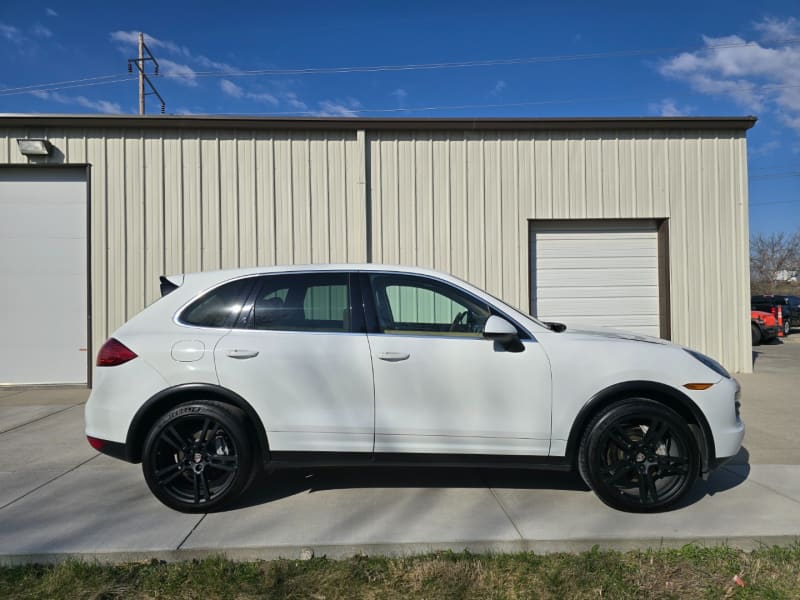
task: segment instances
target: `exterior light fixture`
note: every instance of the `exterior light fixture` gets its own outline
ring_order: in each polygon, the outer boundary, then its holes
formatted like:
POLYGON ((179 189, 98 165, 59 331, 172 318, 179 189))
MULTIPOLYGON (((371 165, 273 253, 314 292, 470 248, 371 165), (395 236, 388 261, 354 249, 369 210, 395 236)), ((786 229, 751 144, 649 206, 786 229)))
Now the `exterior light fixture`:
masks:
POLYGON ((24 156, 49 156, 52 150, 52 144, 46 139, 21 138, 16 140, 20 151, 24 156))

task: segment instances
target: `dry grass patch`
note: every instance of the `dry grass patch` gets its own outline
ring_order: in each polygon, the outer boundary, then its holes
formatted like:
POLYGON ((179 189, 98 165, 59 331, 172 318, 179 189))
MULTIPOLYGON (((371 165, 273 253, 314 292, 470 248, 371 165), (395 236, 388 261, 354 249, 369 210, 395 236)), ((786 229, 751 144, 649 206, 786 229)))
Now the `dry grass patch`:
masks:
POLYGON ((319 558, 308 561, 283 560, 250 562, 234 562, 221 558, 167 564, 158 562, 105 565, 73 561, 54 566, 0 567, 0 598, 92 599, 207 599, 242 598, 333 599, 522 598, 800 598, 800 544, 787 548, 766 548, 749 553, 725 547, 705 548, 687 545, 683 549, 624 553, 596 549, 578 554, 492 554, 446 553, 398 558, 360 556, 340 561, 319 558), (743 587, 733 580, 736 575, 743 587))

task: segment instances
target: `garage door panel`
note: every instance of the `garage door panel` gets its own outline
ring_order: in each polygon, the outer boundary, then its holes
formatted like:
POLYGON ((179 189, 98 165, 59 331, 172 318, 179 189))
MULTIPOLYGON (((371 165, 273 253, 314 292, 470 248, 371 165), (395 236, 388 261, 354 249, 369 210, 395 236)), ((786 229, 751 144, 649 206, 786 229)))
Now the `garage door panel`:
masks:
POLYGON ((0 276, 9 292, 0 296, 0 326, 4 334, 0 340, 0 384, 86 384, 88 371, 87 279, 87 188, 84 169, 9 168, 0 170, 0 276))
POLYGON ((561 299, 539 299, 539 314, 548 319, 554 315, 566 318, 566 316, 597 317, 635 314, 640 315, 658 315, 658 298, 644 298, 640 297, 633 301, 628 298, 583 298, 561 299), (569 311, 565 310, 565 304, 569 304, 569 311))
POLYGON ((555 299, 561 301, 567 301, 574 298, 609 298, 624 299, 632 297, 649 298, 657 295, 657 286, 609 286, 597 285, 595 286, 574 287, 562 286, 553 286, 544 288, 540 287, 538 291, 538 297, 540 302, 544 300, 555 299))
POLYGON ((615 287, 658 286, 652 280, 657 277, 657 268, 647 269, 606 269, 602 270, 588 269, 560 270, 542 269, 535 273, 538 289, 557 287, 561 288, 568 287, 602 287, 609 284, 615 287))
POLYGON ((531 248, 533 312, 544 319, 563 322, 572 327, 607 327, 632 331, 648 335, 658 335, 660 328, 659 272, 658 241, 654 223, 624 224, 597 222, 576 222, 573 230, 571 223, 554 228, 532 229, 531 248))
POLYGON ((633 240, 589 240, 584 238, 578 243, 573 240, 563 240, 545 236, 540 239, 546 239, 546 244, 541 245, 537 250, 538 256, 545 258, 586 258, 585 248, 587 243, 592 243, 592 258, 625 257, 635 256, 657 258, 657 248, 652 245, 652 237, 633 240))
POLYGON ((573 257, 551 257, 553 258, 539 257, 543 262, 546 258, 546 262, 540 269, 539 273, 546 271, 569 269, 584 270, 605 270, 639 268, 657 268, 657 257, 630 256, 607 257, 589 256, 575 256, 573 257))

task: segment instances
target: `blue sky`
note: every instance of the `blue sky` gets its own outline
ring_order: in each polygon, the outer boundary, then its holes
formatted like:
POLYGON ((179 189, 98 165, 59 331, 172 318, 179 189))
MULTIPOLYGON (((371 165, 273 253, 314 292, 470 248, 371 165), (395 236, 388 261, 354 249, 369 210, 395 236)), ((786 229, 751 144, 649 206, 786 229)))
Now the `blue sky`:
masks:
MULTIPOLYGON (((59 113, 134 113, 138 110, 136 82, 127 75, 127 58, 135 57, 135 32, 145 31, 149 45, 161 64, 162 75, 155 80, 170 113, 394 117, 409 116, 504 116, 525 117, 687 115, 703 116, 756 115, 760 121, 748 134, 752 233, 800 230, 800 5, 797 0, 649 1, 475 2, 251 2, 183 2, 141 3, 30 1, 4 0, 0 14, 0 112, 59 113), (459 67, 406 68, 410 65, 436 65, 466 62, 459 67)), ((148 97, 148 113, 158 113, 157 100, 148 97)))

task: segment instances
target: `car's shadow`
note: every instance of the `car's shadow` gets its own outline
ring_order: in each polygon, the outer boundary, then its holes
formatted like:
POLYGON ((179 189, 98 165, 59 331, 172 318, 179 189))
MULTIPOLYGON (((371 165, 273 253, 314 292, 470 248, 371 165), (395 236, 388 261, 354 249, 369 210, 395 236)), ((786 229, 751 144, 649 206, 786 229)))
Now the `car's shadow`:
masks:
MULTIPOLYGON (((341 467, 337 468, 315 467, 286 469, 259 475, 245 495, 226 510, 232 510, 261 505, 302 493, 341 489, 376 488, 479 488, 536 490, 541 489, 590 493, 589 488, 577 473, 520 469, 450 468, 426 467, 377 467, 341 467)), ((713 471, 707 480, 698 479, 689 493, 674 509, 686 508, 705 497, 724 492, 742 483, 749 475, 749 453, 743 447, 728 467, 713 471)))

